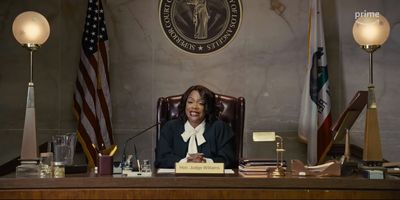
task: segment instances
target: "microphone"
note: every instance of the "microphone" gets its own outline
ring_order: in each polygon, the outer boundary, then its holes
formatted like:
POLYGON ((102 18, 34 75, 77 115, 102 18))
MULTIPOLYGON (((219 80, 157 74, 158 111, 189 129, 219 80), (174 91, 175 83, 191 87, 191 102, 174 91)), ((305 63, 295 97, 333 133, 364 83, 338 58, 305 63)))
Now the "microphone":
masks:
MULTIPOLYGON (((126 146, 128 143, 130 141, 146 132, 156 126, 162 123, 160 122, 158 122, 145 129, 139 132, 133 136, 127 139, 124 144, 123 149, 121 161, 121 168, 123 169, 125 164, 126 156, 126 146)), ((135 153, 136 151, 136 146, 135 148, 135 153)), ((137 160, 137 157, 136 158, 137 160)))

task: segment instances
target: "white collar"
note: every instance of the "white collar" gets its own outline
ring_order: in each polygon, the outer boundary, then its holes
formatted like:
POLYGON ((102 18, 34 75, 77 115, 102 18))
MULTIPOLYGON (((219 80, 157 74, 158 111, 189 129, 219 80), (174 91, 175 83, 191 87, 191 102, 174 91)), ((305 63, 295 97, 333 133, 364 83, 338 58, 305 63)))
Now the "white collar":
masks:
POLYGON ((206 141, 203 135, 204 134, 205 126, 205 120, 204 120, 195 128, 193 128, 189 122, 187 120, 184 126, 185 129, 181 136, 186 143, 189 139, 188 152, 188 154, 194 153, 198 153, 197 149, 196 140, 197 140, 198 147, 199 146, 204 143, 206 142, 206 141))

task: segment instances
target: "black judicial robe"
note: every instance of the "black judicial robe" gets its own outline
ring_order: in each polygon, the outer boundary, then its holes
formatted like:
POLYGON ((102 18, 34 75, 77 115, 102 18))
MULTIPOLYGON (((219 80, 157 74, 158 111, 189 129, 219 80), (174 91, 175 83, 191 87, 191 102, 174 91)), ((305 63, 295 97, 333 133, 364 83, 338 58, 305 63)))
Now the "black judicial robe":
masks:
MULTIPOLYGON (((232 168, 234 160, 234 136, 231 127, 221 120, 217 120, 209 123, 206 122, 204 134, 203 135, 206 141, 206 142, 199 146, 197 146, 199 153, 203 153, 205 158, 209 158, 218 163, 224 163, 225 168, 232 168)), ((155 166, 158 168, 175 168, 175 163, 186 157, 187 153, 189 140, 185 143, 181 135, 184 131, 184 121, 180 119, 175 119, 167 122, 161 130, 160 137, 158 142, 155 166)))

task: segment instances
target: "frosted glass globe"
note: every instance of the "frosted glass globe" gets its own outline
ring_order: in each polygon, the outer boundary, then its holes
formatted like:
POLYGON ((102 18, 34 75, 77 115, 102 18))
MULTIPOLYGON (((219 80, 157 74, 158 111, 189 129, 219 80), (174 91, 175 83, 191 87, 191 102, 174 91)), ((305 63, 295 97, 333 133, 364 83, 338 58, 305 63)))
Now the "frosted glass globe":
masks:
POLYGON ((389 35, 390 31, 390 26, 388 22, 384 16, 379 14, 380 15, 375 17, 373 16, 367 16, 359 17, 355 22, 353 26, 353 36, 356 42, 360 45, 382 45, 387 39, 389 35))
POLYGON ((48 22, 44 16, 37 12, 32 11, 28 11, 20 14, 16 17, 13 23, 12 30, 15 38, 21 45, 25 45, 29 44, 34 45, 42 45, 48 39, 50 32, 50 27, 48 22))

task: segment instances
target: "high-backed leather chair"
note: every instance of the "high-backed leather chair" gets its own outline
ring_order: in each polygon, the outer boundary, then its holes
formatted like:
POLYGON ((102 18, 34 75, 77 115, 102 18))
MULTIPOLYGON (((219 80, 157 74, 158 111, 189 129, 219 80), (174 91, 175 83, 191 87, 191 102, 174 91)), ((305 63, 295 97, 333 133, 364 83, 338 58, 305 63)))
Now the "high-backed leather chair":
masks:
MULTIPOLYGON (((217 109, 217 118, 224 121, 231 126, 234 133, 235 147, 235 158, 238 160, 235 160, 235 166, 238 166, 239 161, 242 156, 242 146, 244 126, 245 106, 245 99, 242 97, 235 98, 235 97, 219 94, 215 94, 215 100, 217 109)), ((159 97, 157 105, 157 124, 158 122, 157 129, 156 146, 158 145, 158 141, 160 134, 161 129, 166 122, 172 119, 178 118, 179 114, 178 107, 181 101, 182 95, 173 95, 175 96, 163 97, 159 97)))

